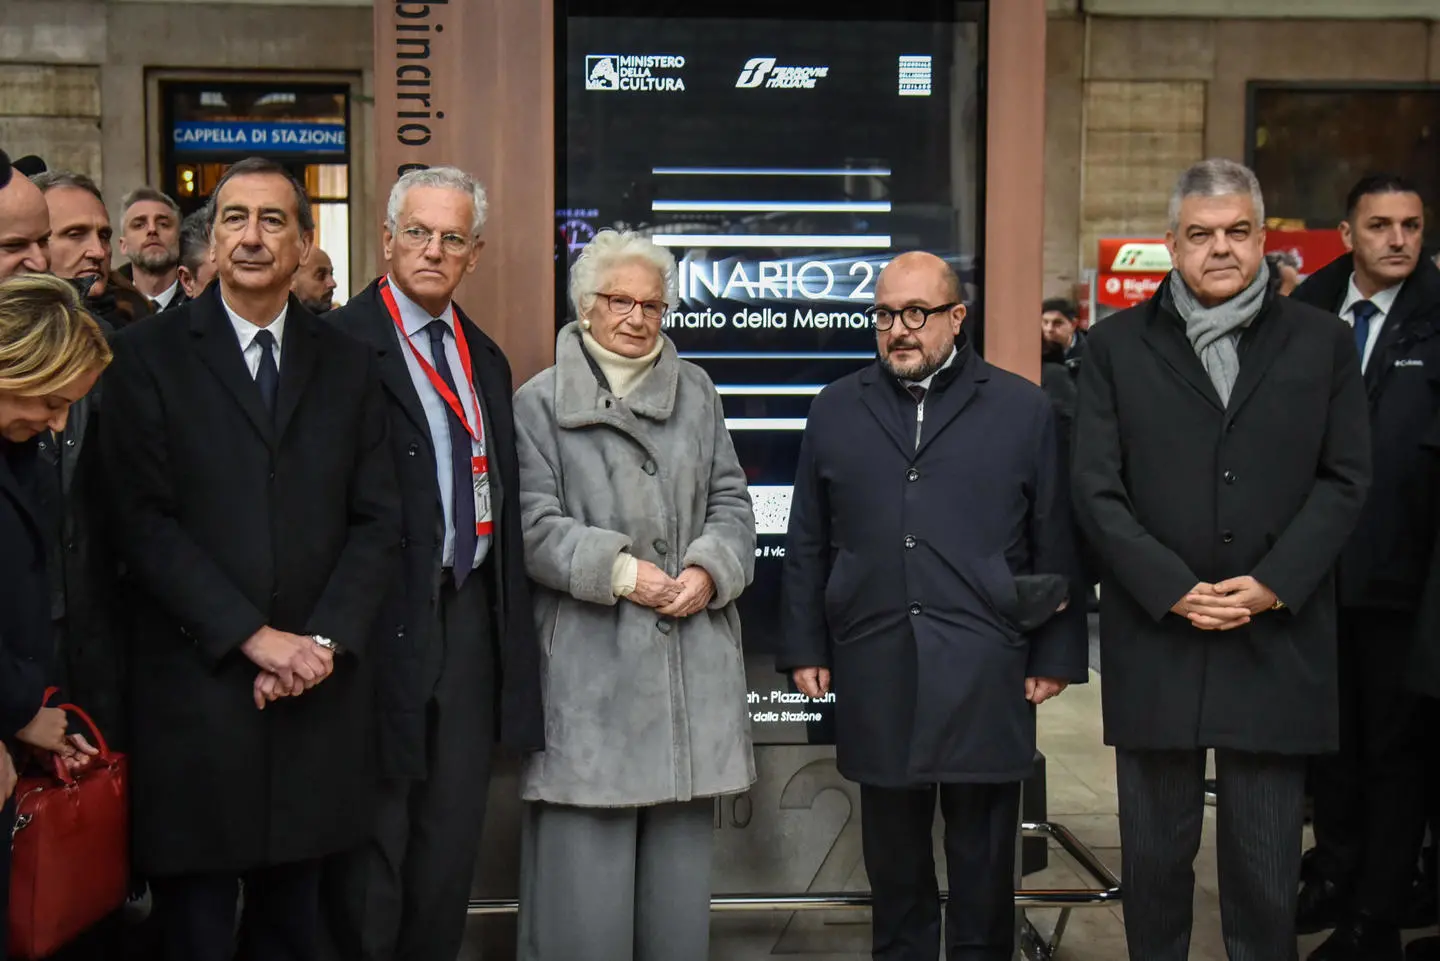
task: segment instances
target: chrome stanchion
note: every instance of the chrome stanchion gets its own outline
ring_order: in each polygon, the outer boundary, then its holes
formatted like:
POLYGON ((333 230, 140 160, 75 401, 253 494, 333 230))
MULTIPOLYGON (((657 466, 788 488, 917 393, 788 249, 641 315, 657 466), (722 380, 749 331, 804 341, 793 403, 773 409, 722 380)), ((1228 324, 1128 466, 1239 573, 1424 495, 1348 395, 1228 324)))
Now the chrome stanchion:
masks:
MULTIPOLYGON (((1031 961, 1049 961, 1058 947, 1068 924, 1070 913, 1074 908, 1107 906, 1122 901, 1121 882, 1108 867, 1064 826, 1054 822, 1026 822, 1021 825, 1022 835, 1029 837, 1042 837, 1053 841, 1072 858, 1094 886, 1074 889, 1020 889, 1015 892, 1014 903, 1017 908, 1059 908, 1061 914, 1049 939, 1041 937, 1027 919, 1022 928, 1021 940, 1025 955, 1031 961)), ((820 911, 865 909, 872 905, 869 891, 794 894, 740 894, 714 895, 711 900, 711 912, 724 913, 820 911)), ((518 902, 513 899, 471 899, 467 911, 472 915, 498 915, 518 912, 518 902)), ((946 900, 949 894, 941 892, 941 900, 946 900)))

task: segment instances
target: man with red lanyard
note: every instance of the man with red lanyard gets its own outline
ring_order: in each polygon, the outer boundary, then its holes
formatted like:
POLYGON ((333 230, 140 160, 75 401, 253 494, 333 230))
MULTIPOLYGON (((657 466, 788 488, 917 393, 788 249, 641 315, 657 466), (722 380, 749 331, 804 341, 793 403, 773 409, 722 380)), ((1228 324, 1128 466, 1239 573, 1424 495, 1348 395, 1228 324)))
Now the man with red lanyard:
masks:
POLYGON ((501 351, 452 301, 454 290, 479 260, 486 207, 485 189, 469 175, 451 166, 409 171, 392 188, 382 240, 389 272, 327 318, 376 349, 386 391, 403 514, 402 556, 372 639, 377 665, 381 799, 375 832, 366 846, 331 867, 334 947, 348 961, 454 961, 463 940, 469 890, 484 816, 493 741, 522 753, 543 748, 538 659, 521 542, 509 364, 501 351))

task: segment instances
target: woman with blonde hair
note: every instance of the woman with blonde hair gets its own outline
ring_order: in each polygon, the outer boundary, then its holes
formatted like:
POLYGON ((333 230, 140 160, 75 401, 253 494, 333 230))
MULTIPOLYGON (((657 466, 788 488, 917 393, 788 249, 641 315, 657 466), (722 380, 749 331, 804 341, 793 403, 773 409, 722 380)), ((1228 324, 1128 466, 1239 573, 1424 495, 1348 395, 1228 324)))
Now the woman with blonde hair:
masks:
POLYGON ((546 750, 529 758, 521 787, 528 805, 521 861, 521 959, 529 961, 705 961, 709 932, 713 798, 746 790, 754 779, 737 599, 753 578, 756 532, 746 480, 726 428, 721 399, 706 373, 681 359, 661 329, 668 307, 676 303, 676 264, 669 252, 640 235, 603 230, 585 248, 571 271, 571 296, 579 318, 559 333, 555 365, 519 389, 515 404, 526 564, 533 581, 541 644, 546 750))
MULTIPOLYGON (((81 736, 68 736, 65 711, 42 706, 46 688, 53 680, 53 650, 50 597, 46 567, 48 525, 35 506, 38 447, 43 434, 64 429, 70 407, 91 390, 112 356, 102 331, 81 307, 72 286, 56 277, 37 275, 16 275, 0 282, 0 742, 10 756, 21 750, 58 754, 72 769, 82 766, 95 751, 81 736)), ((5 943, 3 926, 7 914, 10 845, 0 845, 0 885, 4 885, 5 905, 0 905, 0 953, 5 943)), ((15 817, 14 800, 7 800, 0 817, 0 832, 8 838, 15 817)))

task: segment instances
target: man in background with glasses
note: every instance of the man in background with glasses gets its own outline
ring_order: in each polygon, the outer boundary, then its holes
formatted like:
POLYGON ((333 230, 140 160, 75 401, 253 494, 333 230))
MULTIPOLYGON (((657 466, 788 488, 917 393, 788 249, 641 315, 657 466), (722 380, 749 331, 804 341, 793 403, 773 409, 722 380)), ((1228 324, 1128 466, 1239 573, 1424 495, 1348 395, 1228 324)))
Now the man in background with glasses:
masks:
POLYGON ((1009 961, 1014 950, 1014 866, 1021 782, 1031 774, 1035 753, 1035 706, 1088 676, 1084 604, 1066 605, 1080 591, 1063 467, 1051 404, 1039 387, 984 362, 964 334, 960 282, 948 264, 929 253, 899 255, 880 273, 872 315, 879 361, 827 387, 813 402, 800 452, 788 533, 778 665, 812 699, 835 691, 837 760, 842 775, 861 784, 863 852, 874 898, 873 957, 882 961, 934 961, 940 949, 940 906, 931 839, 936 801, 943 812, 950 896, 945 932, 946 956, 1009 961))
POLYGON ((409 171, 391 189, 382 241, 389 272, 326 318, 375 348, 388 400, 390 437, 402 499, 401 563, 391 575, 371 649, 377 669, 381 781, 378 821, 368 843, 332 870, 336 946, 343 961, 454 961, 462 945, 471 882, 486 805, 493 742, 520 752, 543 747, 538 656, 521 542, 510 367, 502 351, 453 302, 454 291, 479 261, 488 198, 477 180, 452 166, 409 171))

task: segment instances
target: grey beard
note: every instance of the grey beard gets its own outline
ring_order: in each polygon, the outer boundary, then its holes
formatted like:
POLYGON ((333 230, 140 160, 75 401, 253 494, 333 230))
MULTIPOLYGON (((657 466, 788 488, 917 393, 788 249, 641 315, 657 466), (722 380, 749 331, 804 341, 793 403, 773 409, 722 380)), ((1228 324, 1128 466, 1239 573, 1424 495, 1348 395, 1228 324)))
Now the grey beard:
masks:
POLYGON ((142 253, 132 259, 132 264, 138 269, 150 274, 162 274, 178 266, 179 262, 178 251, 172 253, 168 251, 163 255, 150 256, 142 253))
POLYGON ((882 357, 882 364, 890 374, 900 380, 915 381, 921 381, 938 371, 944 364, 953 349, 953 343, 934 355, 922 352, 922 359, 907 370, 896 367, 889 354, 882 357))

